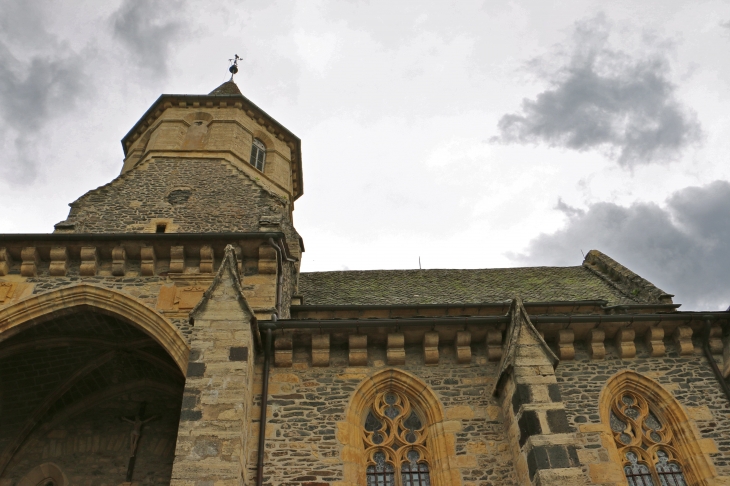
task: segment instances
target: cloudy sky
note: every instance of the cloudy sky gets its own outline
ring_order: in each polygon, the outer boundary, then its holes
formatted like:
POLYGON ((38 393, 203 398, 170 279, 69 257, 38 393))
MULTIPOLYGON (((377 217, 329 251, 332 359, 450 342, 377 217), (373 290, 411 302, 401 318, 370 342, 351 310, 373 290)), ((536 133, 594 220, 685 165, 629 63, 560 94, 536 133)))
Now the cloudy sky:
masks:
POLYGON ((106 1, 0 0, 0 232, 48 232, 67 215, 69 202, 118 175, 122 164, 121 138, 161 93, 207 93, 227 79, 228 59, 238 53, 243 59, 236 81, 244 94, 303 139, 305 194, 296 204, 295 222, 306 243, 303 271, 418 267, 419 256, 424 268, 473 268, 536 265, 579 265, 586 251, 598 248, 672 294, 684 309, 725 309, 730 303, 730 163, 730 1, 458 1, 194 1, 126 0, 106 1))

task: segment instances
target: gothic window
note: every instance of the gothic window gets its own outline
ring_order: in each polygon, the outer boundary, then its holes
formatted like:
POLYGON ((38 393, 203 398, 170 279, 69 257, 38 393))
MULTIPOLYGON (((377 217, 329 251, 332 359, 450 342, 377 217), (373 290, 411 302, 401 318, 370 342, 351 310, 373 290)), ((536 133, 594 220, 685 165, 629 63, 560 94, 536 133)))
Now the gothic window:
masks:
POLYGON ((264 143, 260 140, 258 138, 254 138, 251 151, 250 164, 263 173, 264 168, 266 153, 266 147, 264 143))
POLYGON ((430 486, 429 463, 429 454, 426 448, 426 427, 419 415, 412 407, 407 397, 395 391, 389 391, 377 394, 366 416, 363 427, 363 439, 367 465, 366 469, 367 486, 430 486))
POLYGON ((624 391, 612 399, 610 415, 610 425, 623 465, 624 473, 630 486, 687 486, 683 471, 682 461, 678 453, 670 425, 666 423, 655 413, 647 400, 639 394, 629 391, 624 391))

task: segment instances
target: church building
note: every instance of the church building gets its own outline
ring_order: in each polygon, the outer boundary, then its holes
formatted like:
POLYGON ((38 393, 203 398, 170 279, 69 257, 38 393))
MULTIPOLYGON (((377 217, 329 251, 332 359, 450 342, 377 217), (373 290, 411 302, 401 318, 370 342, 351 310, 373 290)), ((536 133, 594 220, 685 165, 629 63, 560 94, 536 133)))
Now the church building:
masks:
POLYGON ((669 294, 596 249, 574 266, 459 270, 404 270, 299 272, 305 246, 293 223, 294 204, 304 191, 301 139, 244 96, 232 79, 206 95, 162 94, 122 139, 124 161, 119 177, 71 202, 69 215, 49 234, 0 234, 0 486, 111 486, 130 485, 219 486, 673 486, 730 485, 730 349, 723 340, 729 312, 682 312, 669 294))

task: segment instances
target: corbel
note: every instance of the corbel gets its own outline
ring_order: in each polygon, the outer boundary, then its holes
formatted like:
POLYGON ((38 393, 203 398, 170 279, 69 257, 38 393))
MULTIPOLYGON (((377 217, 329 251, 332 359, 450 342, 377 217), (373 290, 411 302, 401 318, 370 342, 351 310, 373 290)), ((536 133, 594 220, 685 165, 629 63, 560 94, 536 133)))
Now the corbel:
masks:
POLYGON ((270 244, 266 244, 259 247, 259 251, 258 270, 259 274, 277 274, 277 252, 270 244))
POLYGON ((673 336, 673 340, 677 345, 679 349, 679 354, 683 356, 688 355, 692 355, 694 352, 694 346, 692 342, 692 338, 693 332, 692 328, 688 326, 680 326, 675 329, 673 336))
POLYGON ((185 268, 185 261, 184 246, 172 246, 170 249, 170 258, 169 273, 183 273, 185 268))
POLYGON ((457 358, 457 362, 461 364, 467 364, 471 362, 471 332, 467 331, 458 331, 456 336, 455 343, 456 354, 457 358))
POLYGON ((21 250, 21 257, 22 261, 21 268, 21 275, 27 277, 33 277, 37 275, 37 268, 39 260, 39 256, 36 247, 26 247, 21 250))
POLYGON ((502 332, 499 330, 489 330, 487 333, 486 340, 487 356, 489 361, 497 361, 501 360, 502 354, 502 332))
POLYGON ((274 344, 275 352, 275 365, 278 367, 291 367, 293 360, 293 343, 292 334, 283 334, 276 337, 274 344))
POLYGON ((312 367, 325 367, 329 366, 330 354, 330 334, 316 334, 312 335, 312 367))
POLYGON ((154 247, 149 246, 145 246, 140 249, 141 255, 141 274, 144 276, 152 276, 155 274, 156 260, 156 256, 155 252, 154 247))
POLYGON ((206 245, 201 247, 200 252, 200 273, 213 273, 214 269, 214 252, 212 246, 206 245))
POLYGON ((117 276, 124 276, 126 272, 127 260, 126 251, 123 246, 117 246, 112 249, 112 275, 117 276))
POLYGON ((591 329, 589 337, 589 354, 592 359, 601 359, 605 358, 606 353, 605 348, 605 331, 600 329, 591 329))
POLYGON ((563 329, 558 331, 558 356, 560 360, 570 360, 574 359, 575 355, 574 340, 574 331, 571 329, 563 329))
POLYGON ((66 247, 53 247, 50 251, 50 259, 49 274, 52 276, 65 276, 68 269, 68 253, 66 247))
POLYGON ((439 336, 438 332, 432 331, 425 333, 423 341, 424 361, 425 365, 433 365, 438 364, 439 360, 439 351, 438 347, 439 341, 439 336))
POLYGON ((10 266, 12 262, 12 259, 7 249, 8 248, 0 248, 0 276, 4 276, 8 274, 10 270, 10 266))
POLYGON ((80 254, 81 261, 80 268, 80 276, 94 276, 97 274, 98 262, 98 251, 96 247, 82 247, 80 254))
POLYGON ((631 328, 622 328, 617 331, 615 338, 615 344, 620 358, 634 358, 636 354, 636 350, 634 341, 635 337, 635 330, 631 328))
POLYGON ((712 354, 719 354, 723 352, 722 333, 722 328, 719 326, 712 326, 710 331, 709 346, 712 354))
POLYGON ((664 329, 660 327, 650 327, 647 331, 644 337, 645 343, 652 357, 658 357, 663 356, 665 352, 664 337, 664 329))
POLYGON ((387 365, 401 365, 405 364, 404 333, 389 333, 387 337, 387 365))
POLYGON ((349 366, 366 366, 368 361, 367 340, 367 335, 351 334, 349 337, 349 366))

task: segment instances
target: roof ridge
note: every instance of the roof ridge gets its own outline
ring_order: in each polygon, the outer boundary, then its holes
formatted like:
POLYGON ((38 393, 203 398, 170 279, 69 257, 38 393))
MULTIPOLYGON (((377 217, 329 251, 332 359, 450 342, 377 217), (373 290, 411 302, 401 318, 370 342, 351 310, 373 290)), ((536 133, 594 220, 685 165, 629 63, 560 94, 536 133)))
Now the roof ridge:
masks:
POLYGON ((646 279, 637 274, 605 254, 597 250, 590 250, 586 255, 582 265, 590 271, 603 279, 629 298, 637 302, 671 304, 673 295, 665 292, 646 279))

